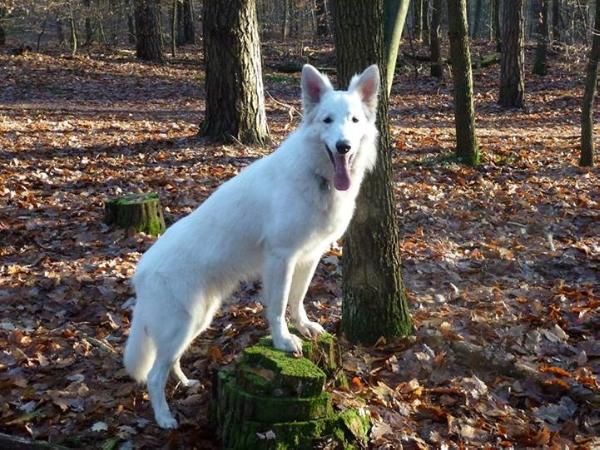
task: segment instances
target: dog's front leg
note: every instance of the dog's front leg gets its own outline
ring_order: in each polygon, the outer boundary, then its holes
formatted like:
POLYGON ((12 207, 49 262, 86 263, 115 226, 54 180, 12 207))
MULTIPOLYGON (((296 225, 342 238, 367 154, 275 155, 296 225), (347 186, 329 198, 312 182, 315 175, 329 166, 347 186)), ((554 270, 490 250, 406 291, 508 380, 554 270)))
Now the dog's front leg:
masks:
POLYGON ((318 263, 319 259, 312 261, 300 262, 295 266, 289 298, 290 313, 292 321, 301 334, 309 338, 315 337, 325 332, 324 328, 318 323, 309 320, 303 305, 303 301, 318 263))
POLYGON ((285 314, 292 281, 295 262, 294 258, 285 252, 271 251, 267 256, 265 263, 263 277, 265 301, 267 309, 267 316, 271 330, 271 334, 275 348, 289 352, 300 354, 302 353, 302 344, 300 338, 294 335, 289 332, 285 318, 285 314))

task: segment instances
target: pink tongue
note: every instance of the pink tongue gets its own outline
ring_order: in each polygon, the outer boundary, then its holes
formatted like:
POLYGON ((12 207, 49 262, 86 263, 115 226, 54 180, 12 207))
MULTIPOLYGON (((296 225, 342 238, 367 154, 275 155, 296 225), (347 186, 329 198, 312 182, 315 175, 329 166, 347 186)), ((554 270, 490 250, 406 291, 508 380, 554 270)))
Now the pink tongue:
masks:
POLYGON ((336 152, 334 155, 334 168, 335 172, 334 177, 334 186, 337 190, 342 191, 347 190, 350 186, 351 182, 349 170, 349 159, 348 154, 340 154, 336 152))

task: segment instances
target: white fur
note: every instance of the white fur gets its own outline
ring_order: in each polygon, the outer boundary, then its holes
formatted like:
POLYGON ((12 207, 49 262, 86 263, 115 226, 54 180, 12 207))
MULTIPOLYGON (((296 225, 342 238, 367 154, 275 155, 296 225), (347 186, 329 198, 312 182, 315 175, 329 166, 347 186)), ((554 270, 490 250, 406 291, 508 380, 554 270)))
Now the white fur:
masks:
POLYGON ((174 428, 178 424, 169 411, 164 391, 169 371, 173 370, 178 379, 186 386, 197 382, 186 378, 179 365, 179 359, 192 340, 209 325, 223 298, 228 296, 240 281, 259 277, 263 279, 265 305, 275 347, 290 352, 301 353, 301 341, 289 332, 285 318, 286 305, 290 305, 290 317, 300 332, 308 336, 321 334, 324 330, 319 324, 308 319, 302 301, 320 257, 345 231, 352 217, 356 199, 364 174, 375 164, 377 131, 375 121, 379 76, 376 66, 372 66, 352 81, 349 91, 334 91, 329 81, 311 66, 303 67, 302 79, 304 119, 301 125, 275 152, 257 161, 220 187, 195 211, 172 225, 140 259, 133 281, 137 298, 130 335, 125 349, 124 362, 128 373, 139 382, 146 381, 156 420, 161 427, 174 428), (337 191, 332 184, 334 170, 325 146, 333 150, 341 138, 351 144, 351 186, 345 191, 337 191), (330 124, 322 121, 327 117, 331 118, 330 124))

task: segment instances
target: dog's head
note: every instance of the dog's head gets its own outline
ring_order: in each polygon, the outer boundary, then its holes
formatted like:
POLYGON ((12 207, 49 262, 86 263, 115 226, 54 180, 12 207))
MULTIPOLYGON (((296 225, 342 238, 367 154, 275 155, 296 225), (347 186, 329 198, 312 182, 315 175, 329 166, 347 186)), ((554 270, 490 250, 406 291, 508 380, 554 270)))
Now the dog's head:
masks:
POLYGON ((366 139, 373 141, 377 134, 375 124, 377 101, 380 85, 379 69, 376 65, 369 66, 363 73, 352 78, 347 91, 335 91, 327 77, 321 74, 311 65, 303 66, 301 82, 304 117, 304 124, 319 141, 320 150, 326 153, 332 163, 334 187, 338 190, 348 190, 352 182, 352 167, 359 158, 366 169, 374 163, 374 157, 359 154, 366 139))

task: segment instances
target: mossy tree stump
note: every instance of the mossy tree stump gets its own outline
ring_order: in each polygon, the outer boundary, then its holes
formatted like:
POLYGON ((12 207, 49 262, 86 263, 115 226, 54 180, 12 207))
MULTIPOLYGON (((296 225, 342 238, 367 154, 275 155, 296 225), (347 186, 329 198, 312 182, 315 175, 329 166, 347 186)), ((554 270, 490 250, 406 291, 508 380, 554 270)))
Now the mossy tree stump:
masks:
POLYGON ((218 373, 215 388, 215 416, 221 438, 225 448, 240 449, 312 449, 319 440, 329 438, 336 440, 344 448, 354 448, 353 443, 365 440, 369 427, 369 419, 352 409, 334 413, 330 394, 324 391, 327 375, 333 375, 338 368, 339 352, 333 352, 337 345, 333 336, 326 334, 316 342, 304 341, 303 352, 308 357, 298 358, 272 347, 270 338, 262 339, 259 344, 245 349, 241 360, 236 367, 222 370, 218 373), (321 355, 337 355, 328 359, 321 355))
POLYGON ((158 194, 154 193, 147 194, 133 194, 105 201, 105 223, 109 224, 114 224, 121 228, 127 229, 131 228, 138 232, 142 232, 156 236, 163 233, 166 227, 158 194))

